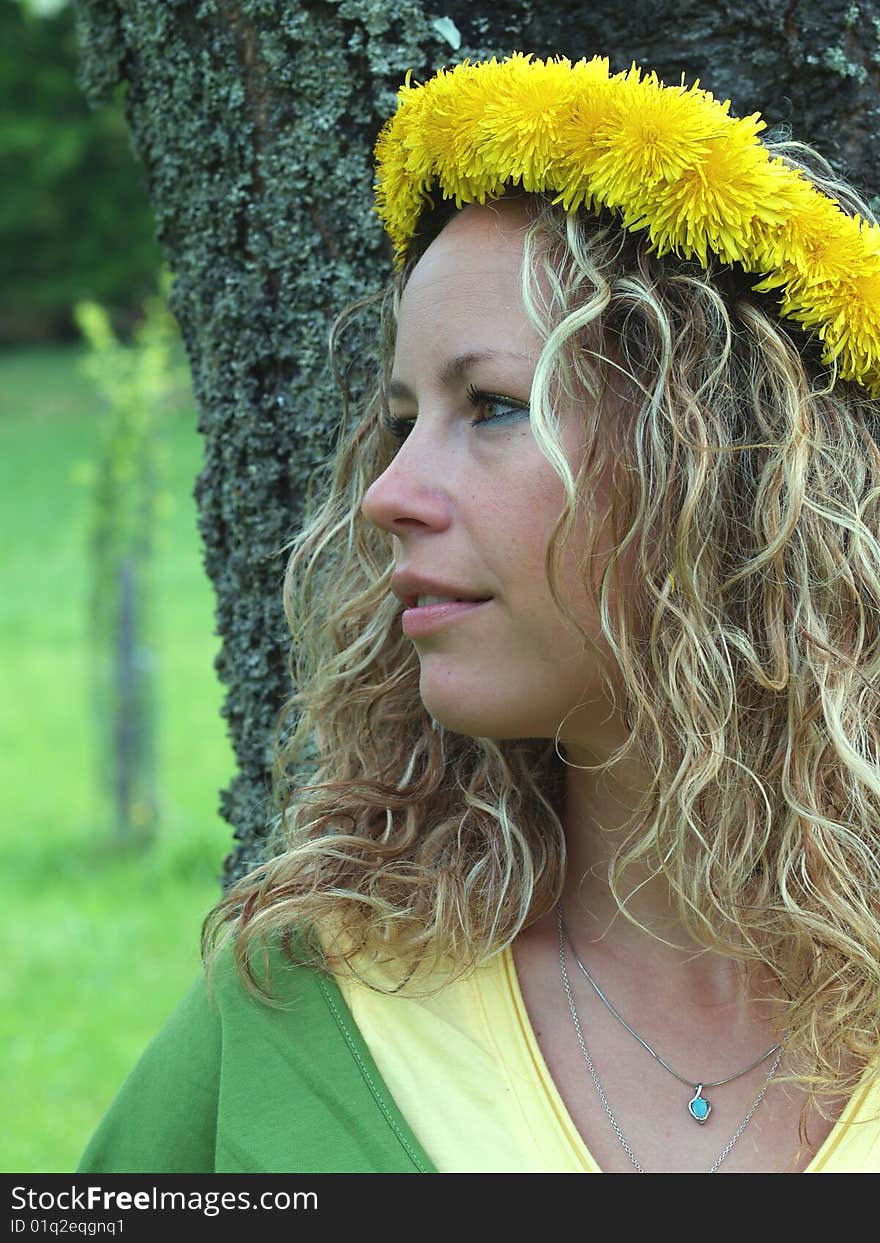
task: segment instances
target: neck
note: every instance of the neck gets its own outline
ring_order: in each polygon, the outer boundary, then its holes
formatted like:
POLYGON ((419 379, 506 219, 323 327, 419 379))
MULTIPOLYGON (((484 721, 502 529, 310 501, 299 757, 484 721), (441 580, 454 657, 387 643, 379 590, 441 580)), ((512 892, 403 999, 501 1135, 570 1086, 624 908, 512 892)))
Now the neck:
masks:
POLYGON ((743 1001, 747 992, 743 965, 696 942, 681 921, 677 901, 664 878, 651 874, 645 865, 633 865, 625 874, 621 897, 632 920, 622 913, 609 885, 609 865, 640 796, 647 787, 647 775, 635 766, 618 766, 629 778, 587 771, 586 765, 597 763, 595 754, 568 747, 564 820, 568 854, 567 874, 562 901, 567 928, 581 956, 600 970, 630 973, 648 988, 662 980, 666 999, 705 1005, 732 1005, 743 1001))

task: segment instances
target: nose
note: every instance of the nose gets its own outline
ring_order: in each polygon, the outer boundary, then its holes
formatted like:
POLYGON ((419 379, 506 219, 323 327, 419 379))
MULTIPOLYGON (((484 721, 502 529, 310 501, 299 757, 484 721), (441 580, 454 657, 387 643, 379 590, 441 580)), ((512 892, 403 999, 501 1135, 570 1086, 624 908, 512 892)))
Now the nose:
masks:
POLYGON ((451 522, 451 503, 449 493, 436 482, 443 477, 436 445, 431 445, 427 439, 423 442, 414 428, 385 470, 369 487, 362 501, 361 512, 370 523, 394 535, 400 536, 413 530, 443 531, 451 522))

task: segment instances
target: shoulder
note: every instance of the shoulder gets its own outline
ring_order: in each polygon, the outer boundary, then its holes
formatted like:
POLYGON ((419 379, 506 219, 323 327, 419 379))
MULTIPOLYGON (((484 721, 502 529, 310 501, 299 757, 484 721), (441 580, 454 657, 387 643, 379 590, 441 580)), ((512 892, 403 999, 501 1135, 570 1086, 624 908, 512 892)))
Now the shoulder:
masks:
POLYGON ((207 976, 199 978, 143 1054, 101 1122, 84 1155, 78 1170, 110 1172, 374 1172, 421 1167, 421 1155, 412 1156, 410 1136, 383 1088, 362 1039, 333 980, 314 968, 291 960, 278 945, 255 957, 255 975, 272 990, 272 1005, 251 993, 241 979, 230 944, 219 952, 207 976))
POLYGON ((210 1172, 213 1168, 214 1122, 217 1112, 218 1083, 217 1070, 222 1048, 221 1028, 215 1004, 208 997, 204 977, 198 978, 141 1055, 100 1122, 79 1163, 78 1172, 210 1172))
POLYGON ((231 944, 220 949, 208 977, 202 972, 143 1052, 101 1120, 80 1161, 78 1172, 214 1172, 224 1158, 220 1151, 230 1115, 234 1116, 257 1076, 271 1081, 290 1069, 289 1062, 297 1051, 304 1057, 309 1032, 315 1025, 320 994, 315 971, 288 963, 279 949, 271 951, 268 959, 272 984, 286 1010, 274 1009, 247 991, 236 967, 231 944))
POLYGON ((843 1173, 880 1173, 880 1061, 876 1060, 865 1069, 861 1083, 851 1097, 832 1131, 810 1166, 810 1172, 843 1173))

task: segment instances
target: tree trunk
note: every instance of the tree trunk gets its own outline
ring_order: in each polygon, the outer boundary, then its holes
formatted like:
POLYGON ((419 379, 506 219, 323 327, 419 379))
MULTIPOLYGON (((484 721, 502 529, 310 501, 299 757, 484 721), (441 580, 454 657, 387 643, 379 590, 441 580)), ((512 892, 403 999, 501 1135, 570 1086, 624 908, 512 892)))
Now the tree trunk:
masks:
MULTIPOLYGON (((522 51, 571 57, 607 54, 615 71, 637 61, 670 83, 696 78, 740 116, 759 110, 770 125, 789 124, 795 136, 811 142, 870 196, 880 191, 880 156, 874 138, 880 128, 880 9, 875 0, 767 0, 744 6, 737 0, 634 0, 586 6, 569 0, 510 0, 504 5, 447 0, 442 15, 415 0, 202 0, 198 5, 150 0, 77 0, 82 85, 93 106, 107 99, 118 82, 125 82, 133 146, 143 162, 160 241, 175 277, 172 302, 188 351, 206 449, 196 486, 206 567, 217 593, 218 673, 228 689, 224 708, 240 770, 220 800, 237 842, 224 868, 227 883, 259 862, 272 805, 268 773, 273 726, 288 691, 287 632, 281 603, 282 547, 298 526, 309 475, 329 450, 340 405, 325 356, 329 325, 346 303, 381 284, 390 270, 390 252, 372 208, 372 142, 408 69, 421 81, 443 64, 522 51)), ((353 349, 355 392, 375 365, 366 350, 353 349)))

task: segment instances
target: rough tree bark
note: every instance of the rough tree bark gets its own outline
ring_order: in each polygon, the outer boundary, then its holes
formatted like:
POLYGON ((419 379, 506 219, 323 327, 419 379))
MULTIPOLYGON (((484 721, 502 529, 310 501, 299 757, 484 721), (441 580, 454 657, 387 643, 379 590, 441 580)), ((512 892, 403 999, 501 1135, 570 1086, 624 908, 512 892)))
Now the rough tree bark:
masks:
MULTIPOLYGON (((77 0, 82 86, 95 106, 124 82, 133 145, 142 162, 161 243, 175 279, 172 302, 188 351, 206 450, 196 489, 207 571, 216 589, 216 625, 223 642, 216 669, 228 689, 224 708, 239 770, 220 802, 236 841, 224 867, 226 883, 260 860, 269 810, 269 746, 278 710, 288 691, 287 638, 281 603, 282 546, 298 525, 308 477, 331 443, 339 403, 326 360, 328 325, 343 305, 385 279, 390 254, 371 208, 371 144, 408 68, 419 81, 444 64, 519 50, 578 57, 606 53, 614 71, 635 62, 655 68, 667 83, 697 78, 739 116, 756 110, 814 144, 871 196, 880 190, 880 14, 878 0, 718 0, 710 7, 698 0, 599 0, 589 5, 568 0, 444 1, 439 11, 414 0, 77 0)), ((354 340, 352 384, 357 388, 373 362, 354 340)))

